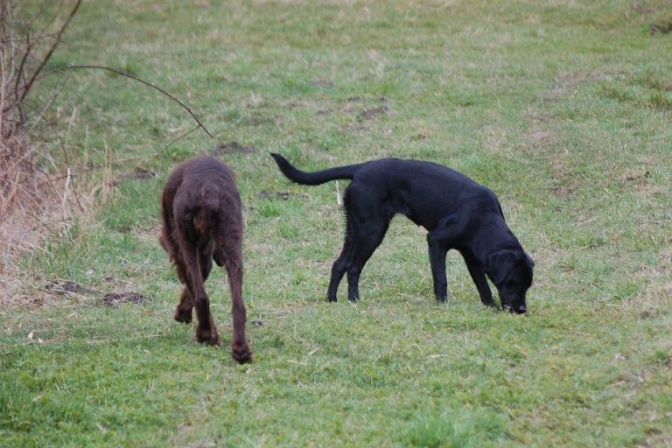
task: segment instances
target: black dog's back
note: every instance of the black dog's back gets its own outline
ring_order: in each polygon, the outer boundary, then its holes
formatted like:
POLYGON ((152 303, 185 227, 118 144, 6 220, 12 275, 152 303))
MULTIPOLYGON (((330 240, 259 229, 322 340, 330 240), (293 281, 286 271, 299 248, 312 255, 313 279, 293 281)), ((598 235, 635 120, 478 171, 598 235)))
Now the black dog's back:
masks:
POLYGON ((480 213, 489 212, 501 213, 501 209, 495 195, 488 189, 477 183, 462 173, 438 164, 424 161, 391 158, 377 160, 362 165, 353 180, 354 185, 363 187, 383 201, 389 200, 394 204, 395 212, 405 215, 416 224, 430 231, 434 230, 442 218, 465 207, 478 208, 480 213))
POLYGON ((387 202, 388 213, 405 215, 416 224, 430 231, 434 229, 443 217, 466 205, 480 209, 480 213, 493 211, 503 216, 498 200, 491 191, 460 172, 433 162, 387 158, 313 172, 307 172, 297 169, 279 154, 271 153, 272 156, 285 176, 296 183, 307 185, 317 185, 339 179, 351 179, 350 190, 363 189, 380 203, 387 202))

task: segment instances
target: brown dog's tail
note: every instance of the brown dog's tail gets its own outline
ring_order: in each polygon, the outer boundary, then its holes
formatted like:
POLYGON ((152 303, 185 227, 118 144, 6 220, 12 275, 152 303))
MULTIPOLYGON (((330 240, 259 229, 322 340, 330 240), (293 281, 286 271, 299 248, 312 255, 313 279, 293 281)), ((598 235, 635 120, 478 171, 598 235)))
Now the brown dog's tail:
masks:
POLYGON ((308 172, 302 171, 293 166, 289 161, 279 154, 275 153, 271 154, 281 171, 287 178, 296 183, 307 185, 319 185, 333 180, 342 179, 352 179, 363 164, 358 164, 332 168, 315 172, 308 172))

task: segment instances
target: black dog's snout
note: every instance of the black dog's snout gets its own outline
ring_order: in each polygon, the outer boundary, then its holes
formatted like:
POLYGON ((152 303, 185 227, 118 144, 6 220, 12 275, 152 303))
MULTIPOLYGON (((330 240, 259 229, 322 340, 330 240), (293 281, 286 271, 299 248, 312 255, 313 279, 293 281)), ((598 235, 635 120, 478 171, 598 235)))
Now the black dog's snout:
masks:
POLYGON ((525 314, 527 310, 525 309, 527 308, 523 305, 522 305, 515 311, 519 314, 525 314))

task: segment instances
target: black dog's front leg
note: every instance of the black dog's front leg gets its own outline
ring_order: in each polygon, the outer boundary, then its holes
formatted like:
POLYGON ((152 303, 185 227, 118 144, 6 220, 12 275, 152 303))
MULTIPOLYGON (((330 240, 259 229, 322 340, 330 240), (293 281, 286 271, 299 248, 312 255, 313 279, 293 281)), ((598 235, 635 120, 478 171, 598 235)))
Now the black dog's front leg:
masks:
POLYGON ((445 302, 447 298, 446 262, 447 248, 436 237, 432 231, 427 236, 427 240, 428 244, 430 263, 436 300, 439 302, 445 302))
POLYGON ((445 302, 447 298, 446 261, 447 251, 451 248, 455 247, 456 236, 460 235, 464 224, 454 215, 448 215, 440 220, 437 226, 431 231, 427 235, 430 263, 433 279, 435 296, 438 302, 445 302))
POLYGON ((348 282, 348 300, 351 302, 355 302, 359 301, 359 292, 358 285, 361 272, 361 268, 357 268, 348 270, 347 274, 348 282))
POLYGON ((471 254, 462 252, 462 254, 468 270, 472 279, 475 284, 483 304, 491 307, 498 308, 497 304, 494 302, 491 291, 486 278, 484 269, 482 264, 471 254))

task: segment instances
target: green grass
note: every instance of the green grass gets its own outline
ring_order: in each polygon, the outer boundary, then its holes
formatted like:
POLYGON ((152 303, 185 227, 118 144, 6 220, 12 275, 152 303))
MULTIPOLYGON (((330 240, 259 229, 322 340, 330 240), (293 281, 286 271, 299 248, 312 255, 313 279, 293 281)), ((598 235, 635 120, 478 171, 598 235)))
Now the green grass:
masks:
MULTIPOLYGON (((61 90, 47 113, 65 141, 80 197, 87 209, 60 223, 47 243, 5 270, 23 270, 22 287, 2 302, 0 329, 0 445, 9 447, 76 446, 242 446, 589 447, 670 446, 672 439, 672 214, 670 34, 649 32, 652 24, 672 21, 670 2, 505 2, 189 2, 144 0, 133 2, 85 2, 54 57, 52 65, 99 64, 130 72, 163 88, 187 103, 216 138, 199 131, 180 137, 196 125, 184 110, 152 89, 103 71, 80 70, 46 78, 30 100, 39 105, 61 90), (314 169, 386 156, 429 159, 456 168, 496 191, 511 227, 536 262, 535 285, 528 293, 528 316, 511 316, 483 308, 461 259, 448 255, 449 299, 445 306, 434 303, 424 232, 401 217, 394 220, 386 239, 363 271, 360 303, 348 304, 343 283, 338 304, 324 303, 331 264, 342 246, 343 217, 336 202, 336 186, 294 186, 281 176, 268 153, 278 151, 303 168, 314 169), (177 162, 229 142, 254 149, 222 156, 236 172, 246 210, 245 291, 254 364, 238 367, 229 356, 231 322, 226 275, 218 269, 207 283, 224 343, 220 349, 195 344, 192 327, 171 321, 180 287, 158 243, 160 189, 177 162), (145 303, 104 304, 104 293, 133 291, 147 298, 145 303), (93 292, 59 293, 44 287, 55 280, 76 282, 93 292), (124 177, 138 167, 157 174, 148 180, 124 177)), ((49 130, 37 125, 39 149, 58 164, 63 152, 49 130)), ((40 10, 31 0, 25 9, 40 10)))

